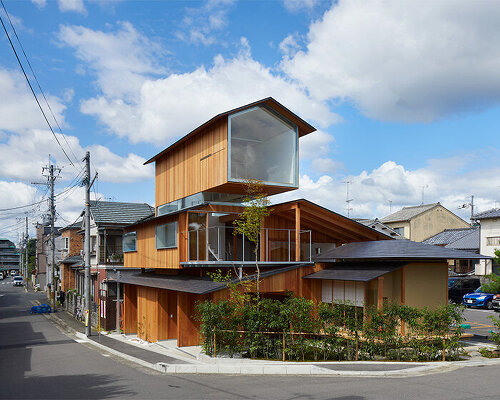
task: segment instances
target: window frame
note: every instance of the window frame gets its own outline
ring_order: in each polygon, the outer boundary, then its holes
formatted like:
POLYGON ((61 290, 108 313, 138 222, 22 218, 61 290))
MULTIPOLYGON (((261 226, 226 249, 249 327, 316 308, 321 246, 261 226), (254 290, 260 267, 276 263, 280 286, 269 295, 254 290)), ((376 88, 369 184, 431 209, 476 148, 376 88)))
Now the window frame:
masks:
POLYGON ((122 252, 125 253, 136 252, 137 250, 137 231, 131 231, 133 232, 128 232, 123 234, 122 237, 122 252), (135 243, 134 250, 126 250, 124 244, 124 240, 126 236, 132 236, 130 235, 135 235, 135 243))
POLYGON ((264 105, 259 105, 241 111, 230 114, 227 118, 227 144, 228 149, 227 154, 227 182, 233 182, 244 183, 247 179, 232 177, 231 170, 231 157, 232 153, 231 138, 231 124, 232 118, 239 116, 258 109, 264 109, 274 116, 278 119, 292 126, 295 133, 295 141, 294 145, 295 149, 294 174, 294 179, 297 182, 290 183, 263 181, 261 182, 265 185, 270 186, 297 188, 299 187, 299 134, 297 125, 273 109, 264 105))
POLYGON ((486 237, 486 246, 500 246, 500 236, 489 236, 491 237, 486 237), (496 243, 493 243, 493 241, 496 241, 496 243))
POLYGON ((160 225, 156 225, 155 228, 155 246, 156 250, 170 249, 174 249, 178 247, 178 221, 172 221, 160 225), (175 245, 172 246, 158 247, 158 229, 165 226, 170 225, 172 225, 172 223, 175 227, 175 245))

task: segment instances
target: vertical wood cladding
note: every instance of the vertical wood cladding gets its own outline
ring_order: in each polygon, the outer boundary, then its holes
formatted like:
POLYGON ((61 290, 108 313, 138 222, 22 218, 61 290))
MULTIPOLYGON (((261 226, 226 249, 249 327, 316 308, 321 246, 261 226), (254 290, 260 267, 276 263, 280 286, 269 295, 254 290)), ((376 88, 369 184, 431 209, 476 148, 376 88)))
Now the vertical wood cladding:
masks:
POLYGON ((227 118, 212 125, 174 149, 165 156, 156 160, 155 169, 155 204, 158 206, 226 183, 228 179, 227 166, 228 143, 227 138, 227 118))
POLYGON ((124 287, 124 334, 132 334, 137 333, 137 286, 125 284, 124 287))

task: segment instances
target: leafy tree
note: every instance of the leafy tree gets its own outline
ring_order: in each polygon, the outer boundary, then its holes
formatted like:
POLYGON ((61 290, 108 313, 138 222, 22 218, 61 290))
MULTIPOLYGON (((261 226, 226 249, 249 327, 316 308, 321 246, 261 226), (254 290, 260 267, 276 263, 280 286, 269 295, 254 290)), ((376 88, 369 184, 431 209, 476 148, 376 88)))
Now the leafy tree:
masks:
POLYGON ((34 272, 36 265, 36 239, 32 238, 34 239, 29 239, 28 244, 28 274, 32 274, 34 272))
POLYGON ((260 244, 261 227, 264 218, 270 215, 270 211, 268 207, 270 203, 264 190, 264 186, 261 180, 254 179, 246 179, 246 196, 244 200, 245 206, 242 212, 234 222, 234 235, 240 234, 243 235, 255 245, 254 251, 255 255, 255 262, 257 274, 257 296, 260 297, 260 272, 258 259, 260 244))
POLYGON ((494 254, 495 255, 493 259, 493 263, 496 264, 500 264, 500 249, 495 249, 494 254))
POLYGON ((495 274, 491 274, 485 277, 488 279, 488 282, 482 285, 482 290, 486 293, 492 293, 497 294, 495 293, 500 293, 500 276, 495 274))

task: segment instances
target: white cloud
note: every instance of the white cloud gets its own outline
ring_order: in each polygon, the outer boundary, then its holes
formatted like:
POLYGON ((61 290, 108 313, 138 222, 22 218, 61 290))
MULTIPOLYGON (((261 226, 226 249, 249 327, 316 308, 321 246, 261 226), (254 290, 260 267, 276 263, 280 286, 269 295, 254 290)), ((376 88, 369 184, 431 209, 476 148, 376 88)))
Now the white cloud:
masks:
POLYGON ((316 180, 307 175, 301 176, 299 191, 275 196, 272 201, 275 202, 304 197, 342 214, 346 215, 346 181, 350 181, 349 194, 352 209, 350 217, 384 217, 390 213, 389 201, 392 201, 392 212, 404 206, 422 204, 422 186, 424 186, 424 203, 440 202, 451 211, 467 220, 470 215, 470 210, 457 208, 470 200, 469 195, 475 195, 476 211, 486 210, 495 206, 500 199, 498 188, 500 184, 500 167, 492 167, 490 162, 488 167, 478 165, 478 161, 485 157, 490 161, 494 159, 494 152, 476 152, 467 157, 456 157, 428 161, 424 167, 412 171, 392 161, 388 161, 370 172, 364 171, 355 176, 351 175, 337 178, 325 174, 316 180))
MULTIPOLYGON (((132 96, 137 95, 147 76, 160 74, 166 71, 158 65, 158 61, 164 53, 160 46, 139 32, 128 22, 119 23, 119 29, 115 32, 105 32, 91 29, 81 26, 62 26, 57 36, 62 43, 75 49, 77 57, 84 62, 91 72, 97 74, 97 84, 104 95, 128 100, 132 96)), ((86 70, 82 66, 82 72, 86 70)))
MULTIPOLYGON (((0 130, 11 131, 25 131, 29 129, 40 128, 46 126, 42 115, 23 77, 20 73, 0 68, 0 106, 0 130)), ((66 107, 59 99, 53 96, 47 95, 47 98, 56 117, 60 124, 64 127, 64 118, 62 114, 66 107)), ((48 115, 48 111, 43 103, 41 103, 48 115)))
POLYGON ((32 0, 32 3, 36 5, 40 9, 45 7, 47 3, 47 0, 32 0))
POLYGON ((183 30, 178 31, 176 34, 178 38, 184 41, 195 44, 201 44, 206 46, 214 44, 218 41, 218 34, 227 24, 227 14, 231 5, 235 2, 232 0, 212 0, 205 3, 202 7, 196 8, 190 7, 186 8, 186 14, 182 22, 183 30))
POLYGON ((324 157, 328 155, 333 151, 334 151, 333 147, 335 140, 333 136, 321 130, 318 130, 314 132, 301 138, 299 145, 300 159, 311 159, 317 157, 324 157))
POLYGON ((293 110, 299 110, 302 117, 325 127, 341 119, 336 114, 332 113, 327 104, 313 100, 302 87, 275 73, 252 58, 246 39, 242 39, 242 50, 235 58, 226 59, 220 55, 214 58, 213 65, 208 69, 203 66, 185 74, 172 74, 162 79, 146 79, 135 97, 134 101, 124 101, 120 98, 109 96, 109 91, 103 90, 105 94, 82 102, 82 111, 87 114, 94 115, 113 132, 122 137, 127 137, 132 142, 149 142, 164 145, 176 138, 184 135, 200 124, 218 113, 270 96, 283 103, 293 110))
POLYGON ((338 99, 353 102, 366 116, 383 120, 410 121, 429 121, 465 111, 476 111, 497 104, 500 100, 500 31, 497 24, 500 19, 500 8, 496 2, 470 1, 457 2, 442 0, 418 2, 414 1, 388 1, 340 0, 318 21, 310 26, 307 49, 299 52, 291 59, 284 59, 281 66, 287 74, 306 86, 312 96, 320 100, 338 99))
POLYGON ((283 0, 284 7, 289 11, 292 12, 297 12, 304 9, 310 9, 316 6, 319 2, 319 0, 283 0))
POLYGON ((279 48, 283 55, 288 58, 293 56, 299 51, 301 47, 299 43, 298 42, 299 39, 298 34, 290 34, 279 44, 279 48))
POLYGON ((70 11, 85 14, 87 13, 83 0, 58 0, 58 4, 60 12, 68 12, 70 11))

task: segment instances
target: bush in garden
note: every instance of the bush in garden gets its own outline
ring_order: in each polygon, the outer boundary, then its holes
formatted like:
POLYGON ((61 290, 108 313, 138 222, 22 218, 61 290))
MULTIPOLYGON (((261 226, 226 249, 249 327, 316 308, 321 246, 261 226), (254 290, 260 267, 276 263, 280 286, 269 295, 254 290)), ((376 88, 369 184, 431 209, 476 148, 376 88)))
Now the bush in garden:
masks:
POLYGON ((217 355, 225 354, 232 356, 238 353, 252 358, 281 359, 284 355, 287 360, 352 360, 357 359, 436 360, 441 359, 444 352, 448 359, 458 359, 462 347, 459 340, 462 333, 462 306, 448 305, 432 309, 420 309, 386 302, 380 310, 375 307, 360 308, 349 304, 333 304, 321 303, 317 305, 311 300, 290 295, 283 301, 264 298, 238 297, 216 302, 206 301, 198 303, 196 308, 201 326, 204 353, 212 355, 215 347, 217 355))

